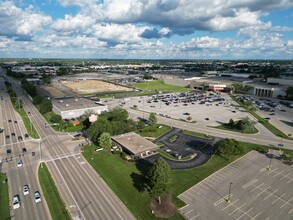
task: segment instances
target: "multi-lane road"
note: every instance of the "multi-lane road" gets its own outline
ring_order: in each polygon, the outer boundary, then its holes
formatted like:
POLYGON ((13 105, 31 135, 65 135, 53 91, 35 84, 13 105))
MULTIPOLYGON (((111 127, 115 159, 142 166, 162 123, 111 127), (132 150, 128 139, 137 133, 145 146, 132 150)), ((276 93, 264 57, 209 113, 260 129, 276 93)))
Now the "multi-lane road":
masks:
MULTIPOLYGON (((33 204, 34 201, 32 197, 32 204, 23 199, 22 192, 22 188, 25 183, 31 183, 31 190, 40 190, 37 178, 37 171, 39 162, 46 162, 63 200, 69 213, 73 219, 120 219, 122 220, 135 219, 125 206, 91 167, 82 157, 79 150, 79 143, 72 142, 69 135, 60 134, 52 130, 49 126, 45 126, 46 122, 29 99, 23 92, 19 84, 12 79, 8 77, 7 78, 13 85, 14 90, 18 96, 22 101, 22 105, 26 112, 30 112, 30 119, 39 134, 40 138, 37 142, 38 149, 32 149, 37 152, 35 156, 23 156, 24 163, 22 168, 17 167, 16 162, 11 164, 11 166, 7 166, 6 161, 3 169, 8 175, 10 198, 15 194, 21 195, 22 202, 21 209, 13 210, 12 208, 11 215, 18 219, 26 219, 30 220, 39 219, 50 219, 46 203, 33 204), (36 204, 44 207, 34 209, 36 204), (30 210, 34 210, 34 216, 30 210), (39 161, 35 163, 36 157, 39 161)), ((3 143, 1 150, 1 155, 5 153, 8 143, 3 143)), ((21 142, 17 143, 20 149, 24 146, 29 146, 28 142, 21 142)), ((10 106, 10 112, 14 112, 11 102, 7 101, 10 106)), ((3 135, 6 135, 6 127, 4 127, 3 135)))

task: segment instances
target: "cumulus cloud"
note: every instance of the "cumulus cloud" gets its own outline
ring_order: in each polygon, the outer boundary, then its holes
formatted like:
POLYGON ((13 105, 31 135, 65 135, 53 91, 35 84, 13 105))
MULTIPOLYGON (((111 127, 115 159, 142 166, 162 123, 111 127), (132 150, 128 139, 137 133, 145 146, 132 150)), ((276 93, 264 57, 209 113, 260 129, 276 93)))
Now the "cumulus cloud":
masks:
MULTIPOLYGON (((15 6, 12 1, 5 1, 0 4, 0 35, 9 36, 9 37, 18 36, 23 36, 30 35, 37 32, 41 30, 43 26, 49 24, 51 21, 51 17, 43 14, 34 12, 33 7, 34 6, 30 6, 24 10, 15 6)), ((26 37, 22 37, 23 40, 26 37)))
POLYGON ((63 5, 77 5, 81 7, 81 13, 87 13, 103 22, 118 23, 148 23, 170 28, 170 29, 187 28, 195 30, 218 31, 224 31, 236 29, 253 25, 262 25, 260 17, 265 15, 272 10, 278 10, 288 8, 293 6, 292 0, 282 0, 278 1, 272 0, 261 0, 257 1, 251 0, 240 0, 236 1, 222 0, 215 1, 213 0, 152 0, 106 0, 102 1, 88 0, 60 0, 63 5))

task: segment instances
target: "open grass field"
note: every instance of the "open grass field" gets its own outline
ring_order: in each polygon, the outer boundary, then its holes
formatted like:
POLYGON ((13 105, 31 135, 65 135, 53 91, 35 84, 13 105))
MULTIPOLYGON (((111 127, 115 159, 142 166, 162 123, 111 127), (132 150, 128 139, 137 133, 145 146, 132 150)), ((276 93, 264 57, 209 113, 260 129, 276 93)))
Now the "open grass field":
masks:
POLYGON ((179 92, 183 92, 190 91, 190 89, 189 88, 181 87, 182 86, 168 85, 163 82, 164 81, 154 80, 156 81, 145 82, 133 84, 134 87, 144 90, 153 90, 162 91, 179 92))
POLYGON ((158 138, 159 137, 164 134, 170 130, 171 130, 171 127, 166 125, 155 125, 157 126, 153 129, 155 130, 150 129, 150 126, 146 126, 145 128, 138 132, 137 133, 144 137, 158 138))
POLYGON ((48 167, 44 164, 43 163, 43 168, 39 167, 38 175, 39 177, 40 184, 43 192, 50 211, 53 220, 61 220, 59 219, 65 220, 69 220, 71 219, 60 196, 58 191, 52 178, 50 173, 47 168, 48 167))
POLYGON ((5 182, 6 177, 7 179, 6 174, 0 172, 0 219, 3 220, 9 219, 11 218, 10 215, 9 198, 8 188, 8 184, 9 183, 5 182))

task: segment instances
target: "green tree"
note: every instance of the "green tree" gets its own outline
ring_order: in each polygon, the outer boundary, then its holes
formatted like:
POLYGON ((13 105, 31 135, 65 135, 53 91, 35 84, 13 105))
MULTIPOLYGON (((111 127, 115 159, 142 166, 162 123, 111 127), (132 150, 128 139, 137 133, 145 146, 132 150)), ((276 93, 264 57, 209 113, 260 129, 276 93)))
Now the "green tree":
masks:
POLYGON ((171 181, 171 171, 169 166, 167 162, 161 157, 159 157, 154 163, 152 167, 150 169, 148 173, 147 177, 149 180, 149 192, 152 197, 158 198, 159 203, 161 203, 161 201, 160 196, 165 192, 167 192, 169 185, 171 181))
POLYGON ((144 128, 145 126, 143 122, 142 121, 138 121, 137 125, 137 129, 140 130, 144 128))
POLYGON ((144 73, 143 78, 144 79, 153 79, 153 78, 150 73, 144 73))
POLYGON ((100 136, 98 140, 99 144, 99 146, 105 149, 109 150, 111 147, 111 135, 107 132, 103 132, 100 136))
POLYGON ((108 119, 110 121, 125 121, 127 120, 129 116, 128 112, 124 109, 120 107, 116 107, 110 111, 105 111, 100 114, 100 117, 104 117, 108 119))
POLYGON ((50 100, 46 98, 45 99, 44 98, 40 104, 40 106, 39 110, 41 114, 44 114, 48 112, 52 111, 52 104, 51 100, 50 100))
POLYGON ((61 116, 56 114, 52 114, 50 118, 50 121, 53 123, 61 123, 59 122, 63 119, 62 118, 61 116))
POLYGON ((247 117, 244 118, 240 120, 235 123, 235 128, 244 132, 246 132, 252 129, 252 128, 255 124, 255 122, 251 120, 247 117))
POLYGON ((150 112, 149 118, 149 122, 151 126, 152 126, 156 125, 157 121, 157 119, 156 114, 152 112, 151 114, 150 112))
POLYGON ((251 89, 252 87, 248 85, 240 83, 233 83, 231 87, 234 92, 237 93, 247 94, 251 89))
POLYGON ((38 95, 37 94, 34 98, 33 96, 33 104, 36 105, 40 105, 43 99, 42 96, 38 95))
POLYGON ((286 91, 286 95, 287 99, 292 100, 293 100, 293 86, 289 86, 291 87, 288 87, 286 91))
POLYGON ((233 119, 230 119, 228 123, 228 127, 233 128, 235 127, 235 123, 233 119))
POLYGON ((107 119, 103 117, 99 117, 97 121, 91 124, 89 128, 87 129, 87 133, 88 135, 94 143, 98 145, 99 141, 99 138, 102 133, 107 132, 111 134, 112 134, 112 126, 111 122, 107 120, 107 119))
POLYGON ((230 139, 226 138, 219 141, 215 144, 216 148, 218 151, 218 153, 224 156, 228 156, 229 157, 229 161, 231 161, 231 157, 237 155, 239 155, 242 151, 241 147, 239 146, 239 142, 234 139, 230 139))

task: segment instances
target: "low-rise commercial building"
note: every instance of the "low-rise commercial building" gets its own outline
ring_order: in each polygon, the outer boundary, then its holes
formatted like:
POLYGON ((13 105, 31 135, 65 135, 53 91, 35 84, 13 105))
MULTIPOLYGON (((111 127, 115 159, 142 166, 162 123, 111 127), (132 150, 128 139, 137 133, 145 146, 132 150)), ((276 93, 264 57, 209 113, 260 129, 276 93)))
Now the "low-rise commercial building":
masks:
POLYGON ((150 141, 137 134, 134 132, 130 132, 128 133, 127 133, 115 136, 112 137, 112 145, 118 147, 125 152, 131 156, 135 158, 140 158, 148 156, 155 152, 158 148, 158 146, 150 141))
POLYGON ((88 99, 82 98, 66 98, 62 99, 56 99, 52 100, 53 109, 53 112, 59 115, 64 119, 68 119, 77 118, 84 114, 84 112, 88 110, 92 110, 99 114, 103 111, 108 111, 107 105, 104 105, 88 99))

